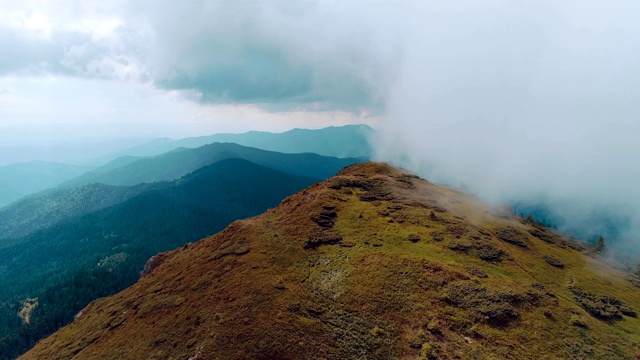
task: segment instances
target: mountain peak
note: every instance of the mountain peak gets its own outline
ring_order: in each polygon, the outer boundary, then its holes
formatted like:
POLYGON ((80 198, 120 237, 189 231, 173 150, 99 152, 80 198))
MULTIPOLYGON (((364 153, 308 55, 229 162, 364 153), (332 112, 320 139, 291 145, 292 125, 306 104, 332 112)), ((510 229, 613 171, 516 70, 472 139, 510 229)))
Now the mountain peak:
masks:
POLYGON ((337 175, 348 176, 360 176, 383 175, 388 175, 392 174, 399 175, 402 173, 399 170, 393 167, 388 164, 379 162, 365 162, 351 165, 344 168, 337 175))
POLYGON ((441 187, 380 162, 348 166, 336 176, 290 196, 277 207, 257 217, 235 222, 217 234, 163 255, 134 286, 114 296, 92 302, 75 321, 40 343, 22 358, 28 359, 81 357, 86 358, 298 359, 303 358, 475 358, 604 357, 631 358, 638 355, 640 323, 635 314, 640 308, 640 289, 633 285, 628 274, 610 268, 596 256, 587 256, 585 249, 545 228, 527 222, 504 209, 494 208, 455 190, 441 187))

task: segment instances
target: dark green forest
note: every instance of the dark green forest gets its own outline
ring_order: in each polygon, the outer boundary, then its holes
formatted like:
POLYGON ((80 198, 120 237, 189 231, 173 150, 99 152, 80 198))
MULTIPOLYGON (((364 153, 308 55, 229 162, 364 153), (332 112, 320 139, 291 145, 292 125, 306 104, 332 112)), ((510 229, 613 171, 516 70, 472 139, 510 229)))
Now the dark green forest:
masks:
POLYGON ((66 219, 14 241, 18 244, 0 250, 0 349, 0 359, 11 359, 26 351, 40 339, 49 335, 72 320, 77 313, 92 300, 113 294, 135 283, 146 261, 155 254, 182 246, 218 232, 235 220, 256 215, 277 204, 285 197, 312 184, 315 179, 290 175, 238 159, 228 159, 213 164, 193 172, 176 181, 163 183, 121 203, 86 215, 66 219), (38 304, 33 311, 27 325, 18 315, 23 299, 38 298, 38 304))
POLYGON ((77 217, 118 204, 141 193, 166 184, 141 184, 134 186, 112 186, 99 183, 94 183, 80 187, 49 190, 26 197, 0 210, 0 248, 6 247, 19 240, 26 235, 54 224, 66 218, 77 217))

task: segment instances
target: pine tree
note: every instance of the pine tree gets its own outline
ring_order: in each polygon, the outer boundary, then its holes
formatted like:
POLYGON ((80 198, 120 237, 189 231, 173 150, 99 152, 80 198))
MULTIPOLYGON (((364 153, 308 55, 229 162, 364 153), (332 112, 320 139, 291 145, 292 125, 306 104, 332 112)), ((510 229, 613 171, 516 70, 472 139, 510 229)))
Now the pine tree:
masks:
POLYGON ((602 236, 598 236, 600 237, 596 240, 594 247, 594 251, 601 254, 607 251, 607 247, 605 243, 605 239, 602 236))

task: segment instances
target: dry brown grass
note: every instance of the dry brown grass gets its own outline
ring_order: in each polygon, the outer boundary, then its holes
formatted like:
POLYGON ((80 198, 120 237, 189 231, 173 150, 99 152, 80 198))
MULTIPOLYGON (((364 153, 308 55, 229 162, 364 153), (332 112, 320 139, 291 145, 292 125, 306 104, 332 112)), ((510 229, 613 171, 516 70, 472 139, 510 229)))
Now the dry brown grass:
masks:
POLYGON ((588 257, 561 243, 565 240, 545 229, 534 228, 502 209, 495 210, 464 194, 409 176, 384 164, 368 163, 345 168, 337 177, 313 186, 283 201, 279 207, 257 217, 234 223, 219 234, 168 254, 151 272, 132 287, 116 295, 91 303, 77 320, 41 342, 22 358, 27 359, 110 359, 133 358, 156 359, 440 359, 637 358, 640 341, 640 319, 622 314, 619 321, 605 323, 586 310, 570 289, 577 286, 590 294, 607 294, 634 310, 640 309, 640 289, 634 286, 627 275, 611 268, 598 259, 588 257), (564 264, 564 269, 548 265, 543 256, 549 256, 564 264), (330 237, 315 237, 331 231, 330 237), (311 239, 315 246, 305 246, 311 239))

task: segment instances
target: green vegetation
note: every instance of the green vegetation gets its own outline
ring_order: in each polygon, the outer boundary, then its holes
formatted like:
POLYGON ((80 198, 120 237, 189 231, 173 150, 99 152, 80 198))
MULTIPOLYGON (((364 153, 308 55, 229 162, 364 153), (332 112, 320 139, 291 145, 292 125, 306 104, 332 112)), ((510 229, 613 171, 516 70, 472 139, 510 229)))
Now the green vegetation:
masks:
POLYGON ((508 227, 506 228, 501 228, 496 231, 496 236, 500 239, 507 242, 520 247, 524 248, 528 248, 526 241, 528 238, 524 233, 512 227, 508 227))
POLYGON ((610 295, 595 295, 576 287, 571 287, 571 290, 579 304, 587 310, 592 315, 604 320, 621 320, 625 314, 625 316, 636 317, 637 313, 626 303, 610 295))
POLYGON ((505 325, 510 321, 520 316, 513 306, 524 301, 519 294, 510 292, 497 292, 470 281, 452 282, 446 287, 445 292, 444 299, 451 303, 455 306, 464 309, 469 310, 473 316, 475 321, 484 321, 497 326, 505 325))
POLYGON ((22 199, 0 210, 0 248, 11 245, 23 237, 52 225, 66 218, 77 217, 118 204, 145 191, 163 186, 163 184, 142 184, 130 187, 118 186, 111 186, 97 183, 79 187, 45 192, 22 199))
POLYGON ((628 280, 631 275, 612 268, 570 240, 511 215, 455 191, 431 184, 381 164, 356 164, 340 172, 338 176, 288 197, 276 208, 256 218, 235 222, 218 234, 162 256, 145 277, 121 293, 89 304, 75 321, 38 344, 23 359, 68 358, 81 351, 85 359, 145 358, 154 359, 183 358, 272 359, 322 358, 329 359, 363 358, 376 359, 403 358, 517 359, 546 358, 631 359, 640 356, 640 319, 632 315, 640 308, 640 290, 628 280), (592 308, 612 312, 617 309, 616 318, 604 321, 592 308), (563 267, 550 266, 545 255, 562 263, 563 267), (538 229, 551 243, 531 234, 538 229))
POLYGON ((160 183, 122 203, 85 215, 64 220, 20 239, 17 244, 0 250, 0 280, 3 285, 0 289, 0 359, 12 358, 32 347, 39 339, 50 334, 72 320, 82 308, 95 299, 113 294, 135 283, 146 261, 155 254, 179 247, 221 230, 234 220, 255 215, 278 204, 281 199, 313 183, 314 179, 293 176, 239 159, 227 159, 198 170, 174 182, 160 183), (28 324, 18 318, 22 299, 37 298, 38 304, 33 311, 28 324))
POLYGON ((555 267, 559 268, 563 268, 564 266, 564 265, 561 261, 554 257, 549 255, 544 255, 543 258, 547 263, 555 267))
POLYGON ((604 238, 601 236, 599 236, 596 240, 594 246, 594 251, 597 253, 601 254, 606 252, 607 250, 607 246, 606 246, 604 238))

